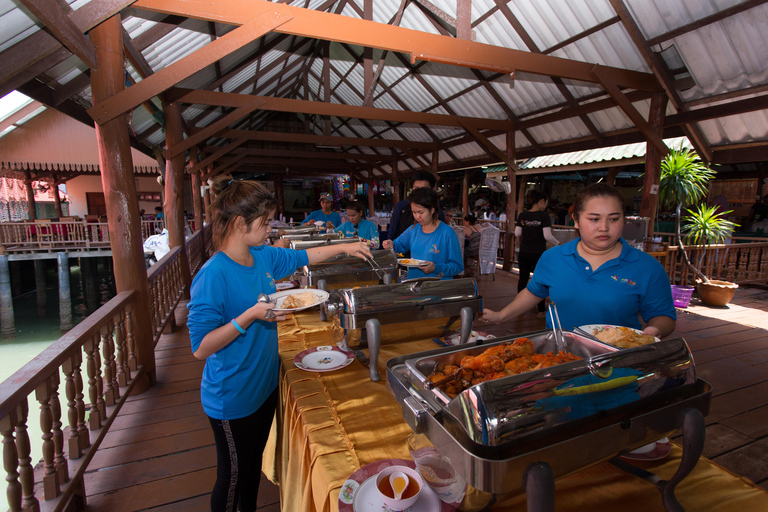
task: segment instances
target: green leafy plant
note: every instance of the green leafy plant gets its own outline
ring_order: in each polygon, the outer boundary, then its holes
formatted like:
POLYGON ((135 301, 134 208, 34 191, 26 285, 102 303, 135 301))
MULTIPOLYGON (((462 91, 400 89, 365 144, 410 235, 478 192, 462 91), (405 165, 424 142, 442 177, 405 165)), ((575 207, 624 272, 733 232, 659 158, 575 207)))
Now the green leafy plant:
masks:
MULTIPOLYGON (((682 226, 681 230, 689 244, 708 246, 714 244, 720 244, 730 237, 735 228, 740 225, 726 219, 725 216, 732 211, 718 212, 718 206, 708 206, 704 204, 698 204, 695 211, 687 208, 688 215, 682 219, 686 223, 682 226)), ((701 255, 698 262, 698 267, 702 267, 706 251, 702 251, 701 255)), ((705 275, 699 271, 700 276, 704 282, 709 282, 705 275)))
POLYGON ((708 191, 707 184, 715 176, 716 172, 703 163, 692 149, 682 148, 672 150, 662 159, 659 192, 659 203, 663 206, 675 206, 675 218, 677 241, 682 255, 687 266, 704 282, 710 282, 702 272, 690 262, 681 234, 681 213, 684 204, 695 204, 705 197, 708 191))

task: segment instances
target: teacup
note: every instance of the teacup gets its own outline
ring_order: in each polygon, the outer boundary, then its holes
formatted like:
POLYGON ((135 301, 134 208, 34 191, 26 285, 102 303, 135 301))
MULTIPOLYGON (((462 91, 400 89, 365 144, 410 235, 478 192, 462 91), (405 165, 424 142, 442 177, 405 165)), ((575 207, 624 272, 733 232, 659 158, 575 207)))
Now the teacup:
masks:
POLYGON ((376 478, 376 486, 379 497, 384 505, 395 511, 402 511, 407 509, 415 504, 419 497, 424 484, 421 476, 417 471, 406 466, 390 466, 380 471, 376 478), (402 472, 409 478, 409 484, 404 491, 400 499, 394 498, 394 492, 389 481, 391 473, 402 472))

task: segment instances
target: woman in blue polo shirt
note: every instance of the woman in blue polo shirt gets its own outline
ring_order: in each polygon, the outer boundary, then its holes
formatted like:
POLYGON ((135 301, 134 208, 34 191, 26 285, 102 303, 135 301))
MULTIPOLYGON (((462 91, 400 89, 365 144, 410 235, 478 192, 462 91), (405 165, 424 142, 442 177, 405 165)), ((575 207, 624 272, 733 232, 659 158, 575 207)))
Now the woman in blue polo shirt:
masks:
POLYGON ((358 201, 350 201, 347 205, 347 216, 349 220, 340 225, 336 231, 343 233, 345 237, 359 237, 365 240, 371 249, 378 248, 380 241, 379 232, 376 224, 364 218, 363 214, 364 210, 362 203, 358 201))
MULTIPOLYGON (((534 307, 540 301, 548 296, 555 302, 563 329, 570 330, 579 325, 594 324, 610 324, 642 329, 644 333, 661 338, 674 332, 676 317, 669 279, 661 264, 652 257, 630 246, 621 236, 624 223, 624 204, 622 196, 614 187, 606 184, 594 184, 584 189, 578 196, 574 204, 573 218, 580 237, 568 243, 545 251, 535 268, 533 276, 526 289, 520 291, 513 301, 500 311, 484 310, 481 318, 488 322, 497 323, 513 318, 534 307)), ((547 325, 551 327, 551 319, 547 316, 547 325)))
POLYGON ((382 245, 384 249, 394 248, 397 253, 410 252, 412 258, 425 261, 418 267, 410 267, 407 275, 409 279, 424 277, 439 277, 443 279, 450 279, 461 272, 464 268, 458 237, 452 228, 438 219, 440 210, 438 196, 432 188, 422 187, 413 190, 409 196, 412 211, 415 223, 394 240, 385 240, 382 245))

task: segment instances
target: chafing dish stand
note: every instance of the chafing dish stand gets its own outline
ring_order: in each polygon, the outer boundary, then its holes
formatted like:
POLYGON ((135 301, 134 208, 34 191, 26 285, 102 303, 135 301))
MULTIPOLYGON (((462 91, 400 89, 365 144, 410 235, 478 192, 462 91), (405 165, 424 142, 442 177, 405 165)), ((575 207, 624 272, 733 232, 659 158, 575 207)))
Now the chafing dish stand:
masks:
POLYGON ((488 347, 526 337, 532 340, 537 354, 554 350, 555 341, 551 330, 423 352, 390 359, 387 363, 387 385, 401 404, 404 418, 414 432, 424 434, 467 483, 480 490, 497 495, 525 489, 529 511, 554 512, 556 479, 606 460, 618 467, 648 480, 659 488, 665 510, 672 512, 684 511, 674 494, 676 485, 692 471, 702 453, 704 441, 704 416, 709 412, 711 385, 696 376, 692 356, 684 339, 676 338, 626 350, 620 350, 570 332, 564 332, 569 351, 583 359, 485 382, 469 387, 452 399, 440 389, 427 387, 426 378, 438 365, 455 364, 465 355, 478 355, 488 347), (668 435, 682 427, 683 453, 681 463, 675 475, 667 482, 616 457, 668 435))
POLYGON ((370 352, 367 359, 361 350, 356 351, 359 360, 369 366, 371 380, 375 382, 380 380, 377 364, 382 339, 381 334, 381 325, 402 323, 449 317, 444 329, 444 334, 448 333, 451 325, 457 320, 461 319, 461 330, 460 343, 465 343, 470 337, 474 315, 482 310, 482 297, 478 295, 476 281, 472 278, 467 278, 448 280, 436 280, 432 278, 424 278, 401 283, 373 286, 355 289, 342 289, 333 291, 328 301, 324 304, 323 309, 328 318, 339 316, 341 326, 344 330, 344 337, 339 345, 344 349, 349 350, 347 335, 349 329, 361 329, 361 345, 364 339, 370 352))

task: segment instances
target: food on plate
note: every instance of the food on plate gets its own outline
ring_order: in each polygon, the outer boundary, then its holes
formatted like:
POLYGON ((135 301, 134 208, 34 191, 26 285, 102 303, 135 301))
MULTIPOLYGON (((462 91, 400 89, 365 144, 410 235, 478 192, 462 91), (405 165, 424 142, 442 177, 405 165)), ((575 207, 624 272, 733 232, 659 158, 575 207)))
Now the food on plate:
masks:
POLYGON ((396 253, 398 258, 399 256, 400 258, 404 257, 404 253, 396 253))
POLYGON ((411 263, 411 260, 409 259, 401 259, 400 262, 402 264, 406 264, 406 265, 411 263))
POLYGON ((606 327, 594 329, 594 336, 601 341, 620 348, 629 348, 652 343, 656 340, 653 336, 639 333, 633 329, 625 327, 606 327))
POLYGON ((527 338, 520 338, 512 342, 506 342, 489 348, 475 356, 468 355, 461 359, 459 366, 453 365, 438 365, 426 380, 444 391, 449 397, 453 398, 466 389, 473 385, 500 378, 580 359, 572 354, 561 351, 557 353, 536 354, 533 343, 527 338))
POLYGON ((317 295, 311 292, 301 292, 301 293, 289 295, 284 299, 280 306, 280 309, 294 309, 309 306, 315 304, 318 298, 317 295))

